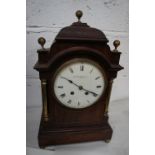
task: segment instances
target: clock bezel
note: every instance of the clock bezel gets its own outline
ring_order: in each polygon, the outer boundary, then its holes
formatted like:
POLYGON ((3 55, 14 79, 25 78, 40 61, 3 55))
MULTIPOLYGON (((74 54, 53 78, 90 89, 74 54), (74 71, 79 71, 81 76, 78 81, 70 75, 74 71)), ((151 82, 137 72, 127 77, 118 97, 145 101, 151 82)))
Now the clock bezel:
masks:
POLYGON ((58 103, 64 107, 74 110, 80 110, 85 109, 89 107, 91 107, 101 100, 102 97, 103 99, 104 94, 105 94, 108 83, 108 80, 104 67, 99 64, 99 63, 94 60, 90 59, 92 58, 79 57, 75 57, 75 58, 70 59, 63 62, 64 63, 59 64, 58 68, 54 73, 53 77, 52 78, 52 92, 53 92, 52 94, 58 103), (67 106, 67 105, 62 103, 57 97, 55 93, 54 86, 55 81, 57 76, 61 70, 67 66, 68 66, 73 63, 76 62, 74 63, 79 62, 87 62, 92 64, 99 69, 103 77, 104 81, 104 86, 101 96, 93 103, 85 107, 77 108, 67 106))

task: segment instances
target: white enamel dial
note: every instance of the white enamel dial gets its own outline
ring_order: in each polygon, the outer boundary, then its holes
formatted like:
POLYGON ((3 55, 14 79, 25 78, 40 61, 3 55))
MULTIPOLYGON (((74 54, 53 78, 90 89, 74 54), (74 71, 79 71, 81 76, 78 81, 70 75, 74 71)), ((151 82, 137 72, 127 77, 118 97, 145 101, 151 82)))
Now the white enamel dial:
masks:
POLYGON ((73 59, 64 64, 58 68, 58 70, 55 76, 54 83, 54 92, 56 97, 59 101, 59 102, 68 107, 77 109, 81 108, 85 108, 93 104, 100 98, 103 93, 105 85, 105 78, 103 72, 100 68, 100 66, 93 61, 86 59, 73 59))

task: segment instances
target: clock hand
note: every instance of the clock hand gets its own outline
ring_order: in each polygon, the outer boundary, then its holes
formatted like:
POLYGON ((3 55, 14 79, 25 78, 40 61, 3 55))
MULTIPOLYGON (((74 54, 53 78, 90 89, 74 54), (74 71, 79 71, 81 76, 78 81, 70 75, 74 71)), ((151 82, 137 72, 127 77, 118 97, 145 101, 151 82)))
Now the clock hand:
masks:
POLYGON ((90 93, 91 93, 95 96, 96 96, 99 95, 94 92, 88 90, 84 88, 82 89, 90 93))
POLYGON ((81 91, 83 87, 78 85, 71 80, 65 77, 60 77, 66 80, 72 84, 73 84, 79 88, 81 91))
POLYGON ((72 81, 66 78, 61 76, 61 78, 65 79, 66 80, 71 83, 74 83, 72 81))
POLYGON ((92 95, 96 96, 99 95, 94 92, 88 90, 84 88, 82 87, 84 86, 80 86, 75 83, 71 80, 65 77, 60 77, 66 80, 72 84, 73 84, 79 88, 79 90, 84 90, 88 92, 94 94, 92 95))
MULTIPOLYGON (((83 87, 83 86, 80 85, 80 86, 75 83, 71 80, 65 77, 60 77, 62 78, 73 84, 79 88, 79 90, 85 90, 83 87)), ((87 91, 88 90, 86 90, 86 91, 87 91)))

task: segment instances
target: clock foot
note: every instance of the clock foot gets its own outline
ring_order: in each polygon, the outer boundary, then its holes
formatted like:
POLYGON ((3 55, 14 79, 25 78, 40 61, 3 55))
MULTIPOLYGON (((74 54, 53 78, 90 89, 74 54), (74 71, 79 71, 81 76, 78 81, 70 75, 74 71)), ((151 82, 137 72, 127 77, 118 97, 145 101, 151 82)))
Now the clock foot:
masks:
POLYGON ((105 140, 105 143, 109 143, 110 141, 110 139, 105 140))

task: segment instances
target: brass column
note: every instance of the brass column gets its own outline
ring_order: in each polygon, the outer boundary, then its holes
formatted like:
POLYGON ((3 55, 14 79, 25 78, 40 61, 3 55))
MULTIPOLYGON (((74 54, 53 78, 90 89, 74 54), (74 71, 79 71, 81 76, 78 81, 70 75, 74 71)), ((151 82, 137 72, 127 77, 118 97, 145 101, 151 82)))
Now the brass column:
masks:
POLYGON ((48 121, 48 113, 47 100, 47 80, 46 79, 42 79, 41 81, 42 93, 42 97, 43 111, 43 115, 44 121, 48 121))
POLYGON ((108 90, 107 91, 108 95, 106 99, 106 103, 105 112, 106 117, 108 114, 109 104, 111 93, 112 88, 113 80, 112 80, 108 82, 108 89, 107 87, 108 90))

